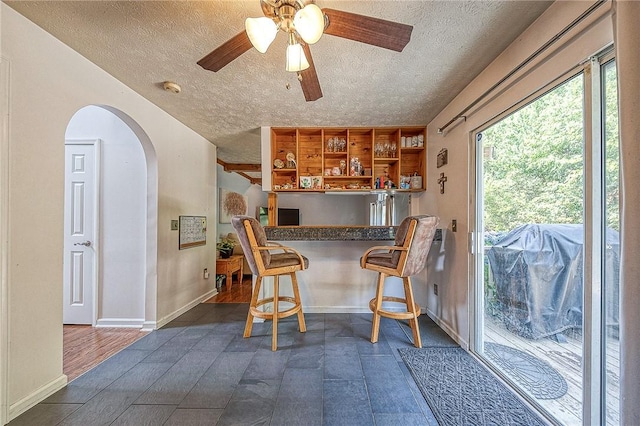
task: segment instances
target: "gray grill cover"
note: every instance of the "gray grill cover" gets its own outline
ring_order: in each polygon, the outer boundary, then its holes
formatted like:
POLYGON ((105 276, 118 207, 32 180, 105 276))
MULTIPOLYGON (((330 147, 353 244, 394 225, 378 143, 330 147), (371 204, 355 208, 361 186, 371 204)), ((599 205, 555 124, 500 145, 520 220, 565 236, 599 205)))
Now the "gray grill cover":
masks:
MULTIPOLYGON (((508 329, 524 337, 536 339, 555 334, 572 327, 581 327, 583 310, 583 226, 558 224, 527 224, 514 229, 486 251, 496 286, 497 306, 503 321, 508 329)), ((607 288, 606 320, 608 325, 618 325, 619 291, 619 234, 616 230, 607 229, 605 269, 607 288)))

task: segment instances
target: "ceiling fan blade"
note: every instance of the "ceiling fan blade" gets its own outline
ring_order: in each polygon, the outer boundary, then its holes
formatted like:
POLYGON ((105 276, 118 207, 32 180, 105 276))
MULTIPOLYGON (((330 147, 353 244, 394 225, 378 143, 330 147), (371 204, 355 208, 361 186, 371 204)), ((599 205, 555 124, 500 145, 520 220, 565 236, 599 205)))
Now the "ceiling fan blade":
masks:
POLYGON ((242 31, 219 47, 211 52, 196 63, 205 69, 216 72, 250 49, 252 46, 246 31, 242 31))
POLYGON ((309 45, 303 44, 304 52, 310 66, 306 69, 300 72, 301 79, 300 83, 306 100, 308 102, 317 100, 323 96, 310 50, 309 45))
POLYGON ((396 51, 401 52, 410 40, 412 30, 413 26, 338 10, 324 8, 322 10, 328 19, 328 25, 324 33, 396 51))

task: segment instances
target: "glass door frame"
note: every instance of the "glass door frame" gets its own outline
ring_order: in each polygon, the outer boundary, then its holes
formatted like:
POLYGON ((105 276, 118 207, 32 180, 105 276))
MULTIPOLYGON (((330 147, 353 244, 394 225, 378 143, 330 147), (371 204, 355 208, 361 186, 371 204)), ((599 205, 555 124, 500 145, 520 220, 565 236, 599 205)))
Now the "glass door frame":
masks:
MULTIPOLYGON (((469 350, 475 354, 493 371, 507 382, 512 382, 483 359, 484 307, 484 232, 483 215, 484 211, 483 164, 483 146, 480 134, 485 129, 532 102, 577 75, 583 74, 584 96, 584 218, 585 232, 584 238, 583 337, 583 386, 582 419, 583 425, 594 425, 606 424, 605 353, 605 325, 602 319, 605 301, 603 296, 604 274, 603 260, 605 248, 604 239, 604 176, 603 153, 604 149, 603 98, 601 68, 615 58, 611 46, 578 65, 471 132, 469 140, 470 194, 469 270, 471 275, 469 281, 470 339, 469 350)), ((558 424, 536 401, 524 394, 520 394, 552 423, 558 424)))

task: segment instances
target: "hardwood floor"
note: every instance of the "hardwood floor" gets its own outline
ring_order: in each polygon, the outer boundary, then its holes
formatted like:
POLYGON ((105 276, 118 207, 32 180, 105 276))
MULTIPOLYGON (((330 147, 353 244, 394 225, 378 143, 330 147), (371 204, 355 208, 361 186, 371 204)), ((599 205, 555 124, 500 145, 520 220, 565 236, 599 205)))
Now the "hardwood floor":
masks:
POLYGON ((63 371, 67 376, 69 381, 73 380, 109 357, 113 355, 147 334, 137 329, 117 328, 97 328, 87 325, 63 325, 63 371))
MULTIPOLYGON (((116 328, 98 328, 82 325, 66 325, 62 328, 64 333, 63 348, 63 371, 71 381, 147 334, 136 329, 116 328)), ((234 280, 230 290, 226 284, 219 289, 219 293, 203 303, 249 303, 251 298, 252 284, 252 275, 245 275, 241 284, 234 280)))
POLYGON ((234 279, 230 291, 227 284, 223 285, 216 296, 214 296, 202 303, 249 303, 251 299, 252 285, 252 275, 244 275, 242 282, 240 284, 234 279))

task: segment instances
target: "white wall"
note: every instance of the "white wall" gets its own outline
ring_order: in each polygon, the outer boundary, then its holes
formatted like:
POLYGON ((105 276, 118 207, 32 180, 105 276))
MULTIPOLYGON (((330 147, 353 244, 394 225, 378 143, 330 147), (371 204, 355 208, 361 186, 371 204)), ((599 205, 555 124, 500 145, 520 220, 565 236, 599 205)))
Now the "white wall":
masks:
MULTIPOLYGON (((251 184, 249 180, 235 173, 225 172, 221 165, 217 165, 217 180, 219 188, 239 193, 248 197, 248 216, 256 217, 256 207, 267 206, 267 193, 262 191, 262 186, 255 184, 251 184)), ((230 223, 223 224, 218 223, 218 236, 225 236, 229 233, 235 233, 235 231, 230 223)), ((216 197, 219 197, 219 193, 216 191, 216 197)), ((248 270, 244 273, 250 273, 248 270)))
POLYGON ((588 8, 593 2, 556 2, 488 67, 429 124, 427 129, 428 151, 428 191, 419 198, 421 211, 432 211, 440 217, 441 227, 450 229, 451 219, 457 219, 457 233, 448 232, 445 239, 446 255, 439 257, 439 266, 429 268, 427 280, 428 313, 464 347, 470 343, 472 312, 472 258, 468 251, 468 233, 474 230, 473 216, 470 212, 473 178, 470 174, 472 159, 470 149, 472 132, 522 99, 535 92, 604 47, 612 41, 611 19, 602 17, 609 11, 610 4, 603 6, 582 25, 567 38, 534 61, 502 90, 466 114, 466 120, 458 120, 442 135, 436 131, 464 109, 486 90, 506 75, 520 63, 588 8), (437 154, 443 147, 448 149, 448 165, 438 169, 435 164, 437 154), (440 194, 437 179, 442 171, 447 177, 444 194, 440 194), (438 296, 433 295, 433 283, 439 284, 438 296))
POLYGON ((64 144, 66 127, 75 112, 88 105, 105 105, 120 110, 142 129, 153 145, 144 149, 148 160, 154 154, 155 160, 147 165, 147 172, 158 179, 147 183, 149 191, 157 193, 157 211, 147 211, 147 221, 157 232, 156 269, 145 270, 146 281, 156 283, 155 295, 147 295, 145 320, 164 322, 215 290, 215 281, 202 279, 203 268, 214 269, 217 213, 215 203, 216 177, 216 153, 213 145, 2 3, 1 8, 1 46, 3 59, 9 61, 10 73, 9 115, 8 228, 8 274, 9 314, 8 393, 10 419, 66 383, 62 372, 62 291, 64 144), (209 222, 206 246, 178 251, 178 232, 170 230, 170 221, 181 214, 207 215, 209 222))
POLYGON ((147 179, 145 157, 140 141, 131 129, 119 118, 111 112, 98 106, 87 106, 78 111, 72 118, 66 131, 65 139, 101 139, 100 167, 99 260, 98 301, 97 325, 142 326, 145 317, 146 209, 146 183, 147 179))

